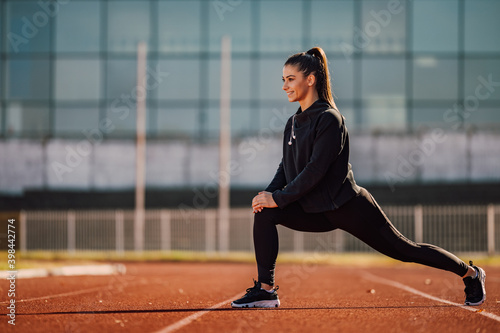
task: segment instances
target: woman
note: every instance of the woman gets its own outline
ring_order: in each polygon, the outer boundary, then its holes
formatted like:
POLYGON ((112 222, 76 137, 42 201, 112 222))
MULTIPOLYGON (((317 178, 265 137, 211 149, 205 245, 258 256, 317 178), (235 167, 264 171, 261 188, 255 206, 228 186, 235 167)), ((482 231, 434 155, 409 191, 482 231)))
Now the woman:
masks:
POLYGON ((324 232, 339 229, 345 230, 378 251, 392 258, 406 262, 414 262, 452 272, 463 278, 466 296, 465 305, 479 305, 483 303, 486 295, 484 286, 485 274, 484 269, 465 263, 454 255, 434 245, 414 243, 397 231, 367 190, 356 185, 349 161, 349 138, 344 118, 337 109, 332 96, 326 56, 322 48, 316 47, 304 52, 290 56, 283 67, 283 88, 290 102, 299 102, 300 108, 288 121, 284 130, 283 157, 274 178, 266 189, 253 198, 252 205, 255 214, 253 234, 258 273, 258 279, 243 297, 230 303, 234 307, 278 307, 280 303, 274 284, 275 265, 278 252, 278 237, 276 225, 280 224, 297 231, 324 232))

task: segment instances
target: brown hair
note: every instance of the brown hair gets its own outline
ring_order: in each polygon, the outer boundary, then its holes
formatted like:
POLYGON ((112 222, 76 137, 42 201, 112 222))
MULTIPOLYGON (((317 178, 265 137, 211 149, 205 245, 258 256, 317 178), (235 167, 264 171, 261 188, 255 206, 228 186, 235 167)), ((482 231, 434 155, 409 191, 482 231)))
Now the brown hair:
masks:
POLYGON ((316 87, 319 98, 329 103, 333 107, 335 107, 331 88, 330 77, 326 55, 322 48, 318 47, 314 47, 306 52, 300 52, 289 57, 285 63, 285 65, 292 65, 297 66, 299 71, 303 73, 305 77, 309 76, 311 74, 315 75, 316 79, 316 87))

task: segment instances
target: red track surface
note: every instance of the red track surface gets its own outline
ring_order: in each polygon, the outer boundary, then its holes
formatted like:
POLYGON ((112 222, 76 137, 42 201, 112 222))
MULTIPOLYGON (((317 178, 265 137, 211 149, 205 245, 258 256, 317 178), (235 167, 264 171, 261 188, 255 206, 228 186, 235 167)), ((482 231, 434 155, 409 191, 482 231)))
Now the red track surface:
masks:
MULTIPOLYGON (((229 303, 209 311, 174 331, 177 332, 382 332, 500 332, 500 268, 486 267, 487 302, 472 311, 426 298, 370 279, 367 273, 400 283, 441 299, 463 304, 463 286, 461 279, 452 274, 414 264, 403 264, 382 268, 354 268, 308 264, 279 264, 277 275, 281 307, 277 309, 231 309, 229 303), (485 312, 495 314, 497 319, 484 316, 485 312)), ((127 274, 120 276, 57 277, 30 279, 18 279, 16 285, 16 327, 9 325, 6 315, 0 317, 0 332, 154 332, 165 328, 239 294, 252 285, 252 279, 256 274, 255 265, 216 263, 145 263, 141 264, 127 264, 127 274)), ((1 313, 6 314, 8 281, 0 281, 1 313)))

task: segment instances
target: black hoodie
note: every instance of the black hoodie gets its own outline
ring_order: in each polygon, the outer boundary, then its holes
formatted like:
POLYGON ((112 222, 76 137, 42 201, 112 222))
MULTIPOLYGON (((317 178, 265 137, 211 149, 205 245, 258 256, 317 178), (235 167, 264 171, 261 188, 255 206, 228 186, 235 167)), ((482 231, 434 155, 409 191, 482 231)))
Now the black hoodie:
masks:
POLYGON ((313 213, 333 210, 341 206, 357 194, 360 189, 355 182, 349 161, 349 138, 343 116, 326 102, 322 100, 316 100, 310 107, 303 111, 299 108, 295 115, 289 118, 285 127, 283 145, 283 158, 273 179, 265 191, 273 192, 272 197, 280 209, 297 200, 305 212, 313 213))

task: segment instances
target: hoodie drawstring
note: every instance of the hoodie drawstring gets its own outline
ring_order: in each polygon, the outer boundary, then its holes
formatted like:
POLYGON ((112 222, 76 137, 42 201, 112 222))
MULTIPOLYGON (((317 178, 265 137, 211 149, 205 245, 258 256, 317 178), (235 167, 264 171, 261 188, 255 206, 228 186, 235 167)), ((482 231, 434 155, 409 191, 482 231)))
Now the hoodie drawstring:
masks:
POLYGON ((288 144, 288 145, 292 145, 292 138, 295 139, 296 139, 296 137, 294 131, 294 126, 295 118, 296 114, 294 114, 292 120, 291 132, 290 137, 288 144))

